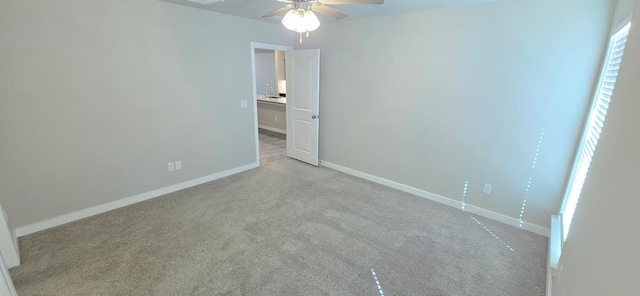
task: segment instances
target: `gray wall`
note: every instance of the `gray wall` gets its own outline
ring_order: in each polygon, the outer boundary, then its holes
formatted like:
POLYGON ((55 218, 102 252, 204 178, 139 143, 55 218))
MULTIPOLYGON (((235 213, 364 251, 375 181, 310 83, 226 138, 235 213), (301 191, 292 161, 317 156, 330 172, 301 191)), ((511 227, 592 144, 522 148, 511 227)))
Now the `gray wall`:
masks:
POLYGON ((324 24, 305 41, 303 48, 321 48, 320 159, 451 198, 460 200, 465 180, 471 182, 466 202, 515 218, 519 217, 529 177, 532 183, 524 216, 525 221, 549 228, 550 214, 557 211, 604 49, 613 8, 613 0, 511 0, 478 5, 324 24), (535 170, 532 166, 542 128, 545 133, 535 170), (481 194, 484 181, 493 184, 493 194, 481 194))
POLYGON ((240 110, 240 100, 253 100, 250 41, 291 45, 291 35, 279 25, 247 20, 153 0, 72 0, 38 1, 0 0, 0 164, 0 200, 15 228, 43 220, 255 162, 256 156, 252 107, 240 110), (182 160, 184 170, 167 173, 167 161, 182 160))
POLYGON ((268 53, 256 53, 255 57, 256 77, 256 88, 257 94, 265 94, 266 88, 266 84, 270 84, 271 87, 267 95, 273 95, 277 96, 276 62, 276 56, 275 51, 268 53))
POLYGON ((614 26, 618 24, 624 20, 624 19, 630 15, 634 8, 636 1, 637 0, 617 0, 617 1, 612 22, 613 27, 614 26))
POLYGON ((640 5, 636 4, 634 15, 634 25, 631 29, 623 61, 605 125, 573 220, 570 233, 564 246, 561 261, 563 268, 558 282, 553 283, 553 296, 570 296, 577 295, 592 296, 607 295, 626 296, 637 295, 640 290, 640 257, 637 252, 640 241, 637 218, 640 205, 637 186, 640 166, 640 135, 637 130, 640 125, 640 84, 640 29, 637 25, 640 20, 640 5))

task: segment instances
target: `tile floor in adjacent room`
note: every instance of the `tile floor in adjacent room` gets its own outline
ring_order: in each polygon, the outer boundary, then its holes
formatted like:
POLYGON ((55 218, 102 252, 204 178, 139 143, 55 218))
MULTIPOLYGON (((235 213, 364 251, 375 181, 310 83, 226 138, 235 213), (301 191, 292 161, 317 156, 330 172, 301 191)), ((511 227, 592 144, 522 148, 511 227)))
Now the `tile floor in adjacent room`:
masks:
POLYGON ((284 158, 286 157, 286 135, 276 132, 271 131, 264 129, 259 129, 259 139, 260 157, 260 161, 261 165, 265 164, 272 161, 284 158))

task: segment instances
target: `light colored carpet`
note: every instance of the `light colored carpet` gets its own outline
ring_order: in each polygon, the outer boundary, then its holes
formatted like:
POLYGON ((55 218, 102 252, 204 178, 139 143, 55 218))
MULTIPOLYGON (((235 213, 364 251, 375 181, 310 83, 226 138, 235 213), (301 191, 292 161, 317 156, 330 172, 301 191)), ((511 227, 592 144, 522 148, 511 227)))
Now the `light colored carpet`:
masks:
POLYGON ((545 277, 546 238, 478 217, 479 224, 467 213, 328 169, 314 167, 289 159, 280 159, 260 168, 21 238, 22 265, 10 271, 20 296, 37 295, 381 295, 375 278, 386 295, 544 295, 545 277), (498 240, 483 227, 488 228, 503 241, 498 240))

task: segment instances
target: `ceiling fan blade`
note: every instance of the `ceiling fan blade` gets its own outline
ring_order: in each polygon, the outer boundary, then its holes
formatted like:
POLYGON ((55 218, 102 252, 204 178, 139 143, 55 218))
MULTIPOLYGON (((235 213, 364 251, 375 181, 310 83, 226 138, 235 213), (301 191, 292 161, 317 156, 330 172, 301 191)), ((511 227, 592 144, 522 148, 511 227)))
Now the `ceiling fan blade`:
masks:
POLYGON ((327 15, 336 19, 341 19, 347 17, 348 15, 336 9, 330 7, 328 6, 320 5, 318 6, 312 6, 311 9, 312 11, 326 15, 327 15))
POLYGON ((384 0, 319 0, 320 3, 331 5, 352 4, 384 4, 384 0))
POLYGON ((291 10, 292 6, 290 5, 286 5, 270 12, 262 16, 262 18, 267 18, 275 16, 291 10))

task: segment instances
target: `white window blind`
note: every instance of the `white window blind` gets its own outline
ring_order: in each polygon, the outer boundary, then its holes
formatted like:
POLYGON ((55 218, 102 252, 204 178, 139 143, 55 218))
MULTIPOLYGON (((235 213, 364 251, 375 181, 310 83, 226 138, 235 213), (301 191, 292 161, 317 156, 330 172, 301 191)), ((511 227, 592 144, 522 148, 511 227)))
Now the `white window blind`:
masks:
POLYGON ((609 49, 599 84, 596 93, 597 97, 593 101, 580 144, 578 148, 576 160, 574 166, 564 199, 562 208, 560 212, 562 216, 563 240, 566 240, 571 224, 589 169, 592 159, 594 156, 600 135, 604 126, 607 113, 614 89, 623 56, 628 34, 631 24, 629 23, 612 36, 610 42, 609 49))

